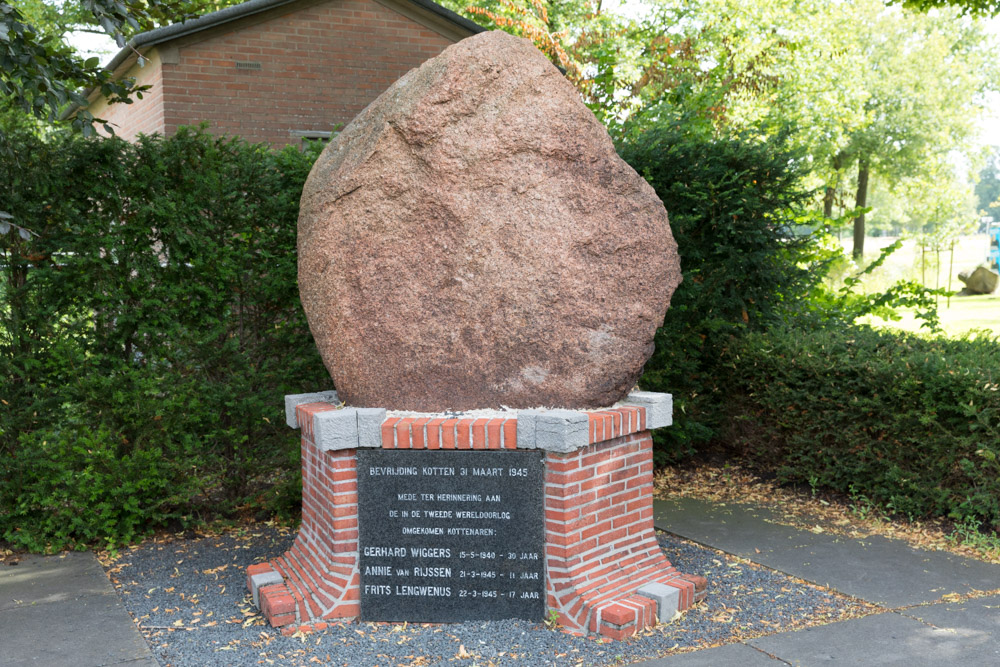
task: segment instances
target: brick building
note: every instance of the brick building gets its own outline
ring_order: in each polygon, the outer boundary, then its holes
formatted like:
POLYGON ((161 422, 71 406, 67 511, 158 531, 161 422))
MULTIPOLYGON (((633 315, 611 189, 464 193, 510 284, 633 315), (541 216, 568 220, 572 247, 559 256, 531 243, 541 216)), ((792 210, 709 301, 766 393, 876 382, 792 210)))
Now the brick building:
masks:
POLYGON ((108 66, 119 77, 135 77, 138 84, 150 84, 150 90, 131 104, 111 104, 97 91, 90 92, 88 110, 95 116, 110 121, 119 135, 130 140, 141 134, 173 134, 180 125, 196 125, 207 120, 212 133, 238 135, 250 141, 266 141, 277 147, 311 138, 327 138, 336 126, 345 124, 399 77, 460 39, 482 31, 481 27, 428 0, 252 0, 191 20, 136 35, 108 66))

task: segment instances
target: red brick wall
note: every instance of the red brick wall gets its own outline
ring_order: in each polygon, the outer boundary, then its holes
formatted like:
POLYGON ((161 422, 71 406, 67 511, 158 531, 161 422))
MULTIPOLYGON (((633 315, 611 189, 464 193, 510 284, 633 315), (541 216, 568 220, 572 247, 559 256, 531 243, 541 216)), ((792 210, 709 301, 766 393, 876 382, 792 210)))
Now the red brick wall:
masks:
POLYGON ((126 76, 135 77, 137 85, 150 85, 151 89, 143 93, 143 99, 136 99, 130 104, 109 104, 102 98, 90 105, 88 110, 96 117, 109 121, 118 135, 130 141, 134 140, 139 134, 163 133, 165 128, 161 61, 157 51, 153 50, 147 56, 146 63, 142 68, 135 64, 126 76))
MULTIPOLYGON (((633 594, 643 583, 658 582, 681 589, 681 607, 687 609, 694 601, 694 586, 672 567, 659 548, 653 526, 652 487, 653 475, 652 440, 648 430, 603 441, 591 439, 593 444, 567 454, 547 452, 545 461, 546 571, 549 608, 558 612, 561 623, 567 627, 621 639, 656 622, 656 604, 633 594)), ((644 410, 629 410, 644 422, 644 410)), ((592 435, 597 420, 591 416, 592 435)), ((616 431, 622 422, 615 416, 616 431)))
POLYGON ((347 123, 399 77, 450 45, 452 41, 372 0, 335 0, 310 6, 293 5, 283 16, 279 10, 177 41, 177 64, 163 64, 164 131, 171 135, 180 126, 209 121, 211 132, 240 136, 253 141, 266 141, 276 146, 302 142, 292 131, 331 131, 337 123, 347 123), (237 69, 236 62, 260 63, 260 69, 237 69))
POLYGON ((400 418, 389 418, 382 424, 382 447, 388 449, 458 449, 462 450, 475 449, 516 449, 517 419, 494 418, 490 419, 400 418))
POLYGON ((313 442, 312 415, 333 408, 330 404, 301 404, 297 409, 302 428, 302 446, 303 508, 300 531, 292 549, 271 563, 287 583, 261 591, 262 609, 267 613, 263 603, 276 604, 284 611, 268 614, 268 618, 277 625, 296 622, 296 618, 316 620, 355 617, 359 614, 360 576, 358 569, 358 536, 356 450, 323 452, 313 442))

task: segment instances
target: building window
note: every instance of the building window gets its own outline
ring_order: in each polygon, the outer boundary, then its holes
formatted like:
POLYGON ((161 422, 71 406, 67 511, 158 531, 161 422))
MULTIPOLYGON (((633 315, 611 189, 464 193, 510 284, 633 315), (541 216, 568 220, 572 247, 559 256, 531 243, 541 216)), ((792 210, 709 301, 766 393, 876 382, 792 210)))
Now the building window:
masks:
POLYGON ((335 131, 301 130, 293 130, 289 133, 294 137, 300 138, 300 147, 304 148, 309 144, 315 142, 320 142, 326 144, 339 133, 335 131))

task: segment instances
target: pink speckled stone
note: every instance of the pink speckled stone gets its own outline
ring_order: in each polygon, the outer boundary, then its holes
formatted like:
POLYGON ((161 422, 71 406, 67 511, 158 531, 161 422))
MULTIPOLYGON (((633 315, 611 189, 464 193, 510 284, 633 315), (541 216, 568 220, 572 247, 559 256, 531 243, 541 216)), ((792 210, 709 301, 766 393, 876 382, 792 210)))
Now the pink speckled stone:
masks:
POLYGON ((601 407, 621 399, 638 379, 681 274, 666 211, 650 186, 617 156, 610 138, 559 71, 528 41, 496 31, 467 38, 403 77, 362 112, 321 155, 309 178, 302 197, 298 242, 300 295, 315 339, 341 399, 350 405, 426 411, 499 407, 601 407))

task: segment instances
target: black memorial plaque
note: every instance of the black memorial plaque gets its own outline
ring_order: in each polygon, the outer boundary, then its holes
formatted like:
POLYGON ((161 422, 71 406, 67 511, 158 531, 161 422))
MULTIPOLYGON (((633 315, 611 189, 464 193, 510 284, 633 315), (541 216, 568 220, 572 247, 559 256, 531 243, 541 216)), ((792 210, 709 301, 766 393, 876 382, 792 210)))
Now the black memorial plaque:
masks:
POLYGON ((458 622, 468 620, 543 619, 545 609, 543 464, 540 452, 359 450, 357 462, 362 621, 458 622))

